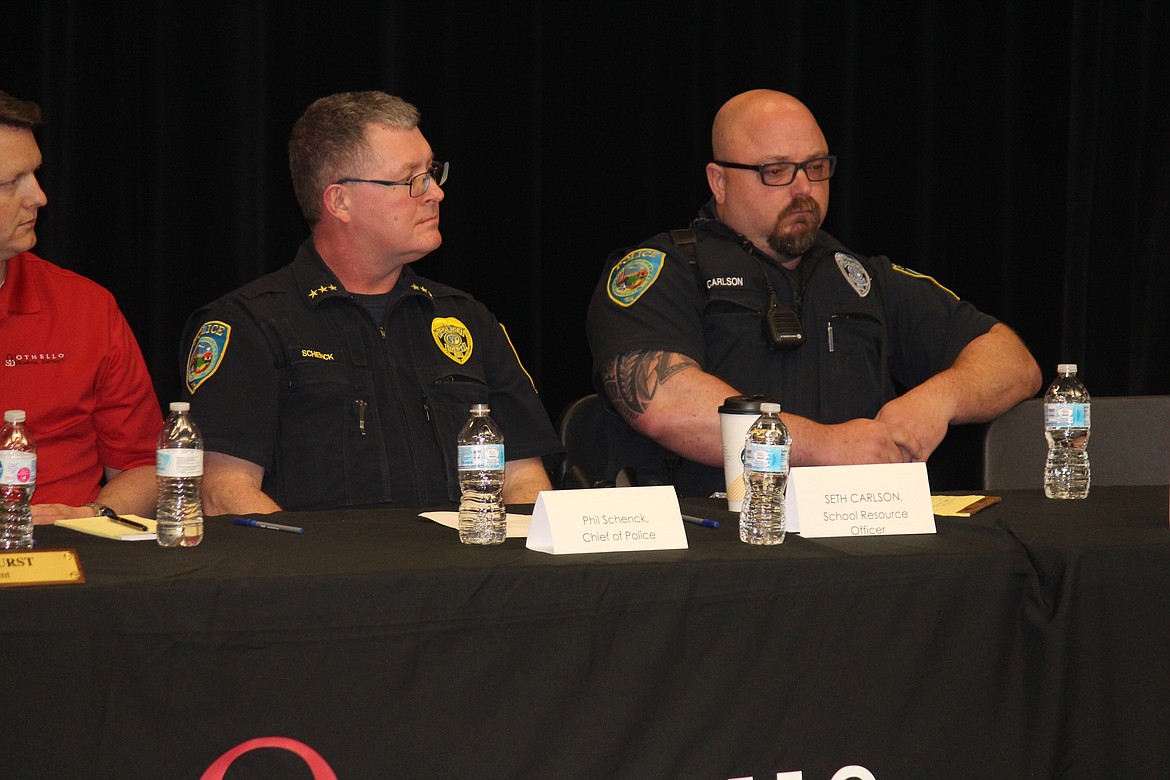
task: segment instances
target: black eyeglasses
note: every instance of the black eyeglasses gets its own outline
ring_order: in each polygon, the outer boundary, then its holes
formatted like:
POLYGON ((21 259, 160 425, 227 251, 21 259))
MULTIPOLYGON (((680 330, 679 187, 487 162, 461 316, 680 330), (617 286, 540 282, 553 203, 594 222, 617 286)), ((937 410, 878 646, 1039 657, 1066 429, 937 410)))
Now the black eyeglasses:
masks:
POLYGON ((439 186, 443 185, 447 179, 449 163, 435 161, 422 173, 415 175, 404 181, 392 181, 357 178, 343 178, 334 182, 335 184, 358 183, 371 183, 386 186, 409 186, 409 197, 420 197, 428 190, 432 179, 436 181, 439 186))
POLYGON ((791 184, 799 171, 804 170, 809 181, 815 182, 829 179, 834 175, 837 160, 835 156, 830 155, 811 159, 801 163, 789 162, 775 162, 755 165, 718 161, 712 161, 720 167, 757 171, 763 184, 769 186, 785 186, 791 184))

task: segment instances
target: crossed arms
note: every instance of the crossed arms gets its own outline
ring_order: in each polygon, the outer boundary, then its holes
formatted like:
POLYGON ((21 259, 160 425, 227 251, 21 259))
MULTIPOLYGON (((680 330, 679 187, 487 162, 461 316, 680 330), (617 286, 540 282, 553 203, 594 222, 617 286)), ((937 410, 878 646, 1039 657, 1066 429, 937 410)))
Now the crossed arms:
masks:
MULTIPOLYGON (((1040 369, 1020 339, 1007 326, 997 323, 987 332, 968 343, 951 366, 884 405, 874 419, 857 419, 830 425, 786 413, 781 414, 793 438, 792 463, 799 466, 925 461, 943 439, 950 424, 982 422, 995 418, 1040 389, 1040 369)), ((722 464, 722 444, 717 410, 725 398, 742 392, 713 375, 705 373, 693 359, 678 353, 644 350, 624 353, 606 362, 601 368, 601 379, 611 404, 633 429, 685 458, 714 467, 722 464)))

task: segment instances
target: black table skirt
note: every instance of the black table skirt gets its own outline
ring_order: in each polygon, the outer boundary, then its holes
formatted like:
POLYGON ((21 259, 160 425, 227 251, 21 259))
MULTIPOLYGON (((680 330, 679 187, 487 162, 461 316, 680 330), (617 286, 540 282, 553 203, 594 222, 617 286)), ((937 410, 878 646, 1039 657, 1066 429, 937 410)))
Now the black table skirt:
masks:
MULTIPOLYGON (((255 736, 291 736, 320 752, 341 778, 774 778, 777 772, 802 771, 806 780, 827 780, 844 765, 860 765, 878 778, 1170 778, 1170 529, 1166 488, 1095 488, 1086 502, 1049 501, 1036 491, 1005 492, 1003 502, 971 519, 939 519, 937 535, 810 540, 791 535, 779 548, 755 548, 739 543, 734 518, 709 501, 684 502, 687 508, 726 521, 720 530, 687 526, 688 550, 559 556, 530 552, 518 538, 488 549, 460 546, 455 532, 400 509, 278 514, 272 520, 306 527, 304 536, 233 526, 228 518, 208 518, 204 544, 188 551, 94 538, 51 527, 37 527, 38 548, 74 547, 85 565, 86 584, 1 589, 0 666, 7 700, 0 726, 0 778, 197 778, 220 753, 255 736)), ((309 777, 299 760, 269 749, 240 758, 228 778, 309 777)))

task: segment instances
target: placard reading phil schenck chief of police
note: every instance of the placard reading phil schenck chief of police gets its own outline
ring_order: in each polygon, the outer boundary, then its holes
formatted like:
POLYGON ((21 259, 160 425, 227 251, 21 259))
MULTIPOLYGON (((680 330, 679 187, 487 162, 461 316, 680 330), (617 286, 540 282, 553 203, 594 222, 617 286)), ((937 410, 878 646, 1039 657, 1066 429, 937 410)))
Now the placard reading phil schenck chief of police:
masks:
POLYGON ((688 545, 675 492, 671 486, 654 486, 595 489, 542 491, 537 499, 527 543, 529 549, 552 554, 610 552, 643 550, 686 549, 688 545))

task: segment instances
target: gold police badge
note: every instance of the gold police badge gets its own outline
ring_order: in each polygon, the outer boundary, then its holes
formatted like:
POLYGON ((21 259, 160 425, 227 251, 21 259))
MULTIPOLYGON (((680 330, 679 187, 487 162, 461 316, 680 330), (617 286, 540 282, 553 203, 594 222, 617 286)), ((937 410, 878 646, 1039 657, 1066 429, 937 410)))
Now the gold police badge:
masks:
POLYGON ((473 340, 468 328, 458 319, 453 317, 441 318, 437 317, 432 320, 431 327, 432 335, 440 350, 451 359, 461 365, 466 363, 473 351, 473 340))

